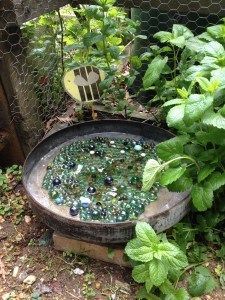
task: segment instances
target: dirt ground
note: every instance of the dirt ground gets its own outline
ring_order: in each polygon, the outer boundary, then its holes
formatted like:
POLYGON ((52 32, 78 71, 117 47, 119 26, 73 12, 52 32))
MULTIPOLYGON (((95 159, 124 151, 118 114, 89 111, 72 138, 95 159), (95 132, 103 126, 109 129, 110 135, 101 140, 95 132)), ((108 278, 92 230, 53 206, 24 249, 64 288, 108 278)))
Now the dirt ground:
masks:
MULTIPOLYGON (((28 209, 26 203, 26 208, 21 221, 19 225, 15 225, 15 215, 8 218, 0 217, 0 296, 2 300, 28 299, 37 300, 51 299, 54 300, 69 300, 73 299, 82 300, 88 299, 101 300, 130 300, 135 299, 135 293, 138 287, 132 280, 130 269, 120 267, 83 257, 77 256, 71 253, 63 253, 55 250, 52 243, 52 232, 39 222, 37 217, 28 209)), ((225 291, 218 289, 211 295, 207 295, 201 298, 194 299, 207 299, 220 300, 225 299, 225 291)))

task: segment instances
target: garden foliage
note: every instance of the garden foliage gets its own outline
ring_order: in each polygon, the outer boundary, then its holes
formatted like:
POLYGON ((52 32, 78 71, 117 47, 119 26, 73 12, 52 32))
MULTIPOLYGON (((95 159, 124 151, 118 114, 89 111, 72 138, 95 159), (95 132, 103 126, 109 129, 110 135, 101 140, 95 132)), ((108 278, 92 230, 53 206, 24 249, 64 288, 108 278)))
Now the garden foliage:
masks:
POLYGON ((166 186, 173 191, 190 191, 194 206, 199 211, 204 211, 212 207, 215 194, 225 183, 225 160, 224 156, 225 144, 225 115, 224 110, 225 104, 224 100, 225 92, 225 43, 224 36, 225 24, 208 27, 206 32, 196 37, 192 33, 189 29, 181 25, 174 25, 172 32, 159 32, 154 36, 162 43, 163 47, 153 46, 151 53, 153 57, 143 80, 145 89, 155 89, 156 93, 155 99, 160 100, 165 113, 168 126, 176 130, 178 136, 157 145, 157 153, 162 162, 157 162, 153 160, 148 161, 143 174, 143 189, 147 191, 155 180, 159 180, 161 184, 166 186), (155 68, 156 63, 159 68, 155 68), (155 71, 151 72, 153 67, 155 71))

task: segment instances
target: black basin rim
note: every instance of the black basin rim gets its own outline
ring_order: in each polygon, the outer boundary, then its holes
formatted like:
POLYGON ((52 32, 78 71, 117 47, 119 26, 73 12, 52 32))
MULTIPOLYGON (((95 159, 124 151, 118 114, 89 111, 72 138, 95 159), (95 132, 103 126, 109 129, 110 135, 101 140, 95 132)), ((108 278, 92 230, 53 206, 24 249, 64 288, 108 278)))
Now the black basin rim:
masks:
MULTIPOLYGON (((30 153, 26 159, 23 169, 23 183, 26 189, 27 181, 36 161, 38 161, 40 157, 35 161, 34 157, 38 154, 40 154, 40 150, 47 144, 53 145, 52 141, 57 141, 59 137, 66 136, 63 134, 69 131, 73 132, 82 127, 87 127, 88 130, 93 126, 97 126, 98 129, 103 129, 100 127, 104 125, 116 127, 121 130, 111 130, 111 132, 126 133, 136 135, 132 132, 123 129, 130 126, 130 130, 139 127, 139 133, 137 135, 152 139, 158 142, 174 137, 174 135, 168 131, 156 126, 151 125, 134 121, 109 119, 110 120, 92 121, 84 122, 70 126, 59 131, 42 140, 30 153), (155 132, 154 138, 148 134, 142 134, 148 130, 150 131, 148 133, 155 132)), ((123 226, 124 227, 130 227, 135 225, 137 221, 128 221, 113 223, 106 223, 91 221, 73 220, 67 217, 66 220, 71 226, 73 222, 75 226, 76 225, 82 226, 87 225, 93 225, 99 227, 105 226, 114 228, 123 226)), ((42 210, 44 210, 42 206, 37 199, 32 196, 29 191, 27 191, 30 199, 42 210)), ((65 219, 65 217, 61 216, 50 210, 44 208, 46 210, 51 214, 52 218, 61 219, 65 219)), ((159 216, 164 213, 168 211, 172 208, 178 204, 173 204, 175 205, 162 211, 154 216, 159 216)), ((104 133, 105 130, 94 132, 90 132, 97 134, 104 133)), ((180 201, 186 200, 189 196, 184 196, 180 201)), ((44 149, 46 155, 49 151, 49 147, 48 150, 44 149)), ((60 145, 56 143, 52 149, 60 145)), ((76 137, 75 133, 72 137, 76 137)), ((65 142, 69 139, 67 139, 62 142, 65 142)), ((88 131, 87 134, 91 134, 88 131)), ((80 137, 83 135, 79 135, 80 137)))

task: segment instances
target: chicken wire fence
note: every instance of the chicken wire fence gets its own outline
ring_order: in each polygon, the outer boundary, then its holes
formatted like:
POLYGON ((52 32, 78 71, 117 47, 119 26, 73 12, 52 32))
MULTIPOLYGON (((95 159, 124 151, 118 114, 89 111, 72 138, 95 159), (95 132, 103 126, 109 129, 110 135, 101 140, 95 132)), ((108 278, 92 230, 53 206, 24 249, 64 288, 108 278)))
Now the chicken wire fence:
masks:
MULTIPOLYGON (((62 77, 65 71, 64 60, 70 57, 70 53, 64 51, 66 45, 70 43, 68 33, 74 25, 80 22, 74 10, 80 3, 89 5, 91 1, 71 1, 63 0, 59 1, 49 0, 2 0, 0 4, 0 54, 1 80, 7 95, 13 122, 20 128, 28 148, 34 146, 52 126, 57 121, 64 122, 73 121, 74 102, 64 91, 62 83, 62 77)), ((173 24, 179 23, 185 25, 195 33, 199 34, 209 25, 218 23, 225 14, 225 1, 207 0, 198 1, 172 0, 119 0, 116 5, 125 9, 130 18, 140 22, 139 34, 146 35, 149 39, 136 42, 133 48, 134 53, 140 54, 145 51, 147 41, 154 42, 153 37, 154 33, 161 30, 170 31, 173 24)), ((77 33, 77 37, 79 41, 79 34, 77 33)))

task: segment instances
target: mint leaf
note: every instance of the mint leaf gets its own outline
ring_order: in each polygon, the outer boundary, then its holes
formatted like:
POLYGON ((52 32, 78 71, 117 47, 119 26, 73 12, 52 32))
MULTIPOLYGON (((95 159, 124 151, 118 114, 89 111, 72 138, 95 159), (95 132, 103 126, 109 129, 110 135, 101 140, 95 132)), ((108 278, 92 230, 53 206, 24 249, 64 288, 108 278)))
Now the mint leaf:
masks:
POLYGON ((153 229, 148 223, 144 222, 137 222, 135 229, 137 238, 142 241, 144 245, 149 246, 153 245, 151 244, 155 244, 159 243, 159 239, 157 235, 153 229))
POLYGON ((165 107, 178 104, 183 104, 184 103, 184 99, 178 99, 180 98, 176 99, 173 99, 166 102, 161 106, 164 107, 165 107))
POLYGON ((199 120, 207 109, 212 105, 213 101, 213 97, 211 96, 195 94, 191 94, 185 106, 184 113, 184 121, 188 123, 189 124, 191 124, 199 120))
POLYGON ((214 111, 208 111, 203 117, 202 122, 207 125, 213 126, 220 129, 225 129, 225 119, 221 114, 213 112, 214 111))
POLYGON ((213 57, 218 58, 225 55, 225 51, 223 46, 219 43, 215 41, 211 41, 213 42, 206 43, 203 49, 203 50, 205 54, 213 57))
POLYGON ((168 273, 168 267, 161 261, 157 259, 153 259, 149 264, 149 275, 153 284, 157 286, 159 286, 166 280, 168 273))
POLYGON ((174 245, 168 242, 166 242, 161 244, 160 244, 158 248, 158 253, 162 255, 162 258, 166 259, 169 264, 173 269, 178 270, 185 268, 187 265, 188 264, 186 255, 177 247, 174 245))
POLYGON ((213 189, 210 188, 205 186, 201 186, 196 184, 192 189, 191 195, 192 197, 192 201, 194 205, 197 209, 199 211, 205 211, 212 206, 213 198, 213 189))
POLYGON ((140 264, 142 265, 135 266, 132 271, 132 276, 134 280, 138 283, 144 283, 147 279, 149 276, 149 268, 148 264, 140 264))
POLYGON ((145 90, 148 90, 159 78, 168 60, 168 57, 162 58, 160 56, 156 56, 149 65, 147 70, 144 76, 143 81, 143 85, 145 90))
POLYGON ((169 42, 170 40, 170 38, 171 40, 173 36, 172 33, 165 31, 159 31, 161 32, 157 32, 156 35, 155 33, 153 37, 157 39, 162 43, 169 42))
POLYGON ((207 185, 214 191, 215 191, 224 185, 225 185, 225 173, 214 172, 211 176, 207 181, 207 185))
POLYGON ((166 296, 165 299, 166 300, 189 300, 190 298, 188 292, 183 288, 181 288, 175 291, 171 294, 166 296))
POLYGON ((142 190, 144 191, 148 191, 153 185, 159 172, 163 169, 163 165, 160 165, 156 160, 152 159, 151 159, 149 160, 148 160, 145 166, 143 173, 142 186, 142 190))
POLYGON ((192 273, 188 279, 188 291, 192 297, 193 296, 196 297, 196 296, 200 296, 206 293, 210 293, 211 292, 216 288, 217 284, 209 269, 206 268, 201 266, 202 267, 197 267, 193 273, 192 273))
POLYGON ((173 138, 161 143, 156 146, 157 154, 161 159, 166 161, 176 156, 180 156, 180 155, 184 154, 183 147, 189 140, 189 136, 185 135, 173 138))
POLYGON ((185 105, 183 104, 175 106, 174 107, 170 109, 168 113, 166 118, 167 124, 170 127, 176 127, 174 128, 180 127, 181 124, 182 126, 183 117, 184 119, 185 109, 185 105))
POLYGON ((205 179, 213 172, 214 172, 214 171, 216 167, 214 166, 207 165, 203 167, 198 174, 198 181, 199 183, 205 179))
POLYGON ((182 36, 186 39, 188 39, 194 36, 193 34, 186 26, 178 24, 174 24, 172 30, 172 32, 175 38, 180 37, 178 36, 182 36))
POLYGON ((145 287, 142 287, 138 292, 136 296, 137 299, 140 300, 161 300, 160 298, 150 293, 148 293, 145 287))
POLYGON ((165 283, 164 281, 160 287, 160 291, 164 294, 166 295, 173 294, 175 290, 175 289, 172 283, 168 280, 165 281, 165 283))
POLYGON ((153 286, 153 284, 149 276, 146 280, 145 285, 145 287, 148 293, 150 292, 153 286))
POLYGON ((125 249, 125 253, 133 260, 143 262, 147 262, 152 260, 153 258, 153 254, 150 247, 144 246, 142 242, 141 241, 137 239, 132 239, 134 240, 129 241, 125 249))
POLYGON ((181 177, 177 180, 171 184, 166 187, 171 191, 178 192, 182 192, 190 190, 193 184, 193 182, 191 178, 186 176, 183 176, 181 177))
POLYGON ((165 171, 164 172, 161 177, 160 182, 160 184, 165 186, 169 184, 170 184, 178 179, 183 175, 186 170, 186 167, 182 166, 181 167, 175 168, 170 168, 165 171))

